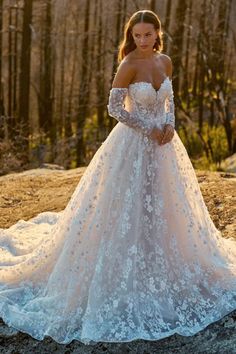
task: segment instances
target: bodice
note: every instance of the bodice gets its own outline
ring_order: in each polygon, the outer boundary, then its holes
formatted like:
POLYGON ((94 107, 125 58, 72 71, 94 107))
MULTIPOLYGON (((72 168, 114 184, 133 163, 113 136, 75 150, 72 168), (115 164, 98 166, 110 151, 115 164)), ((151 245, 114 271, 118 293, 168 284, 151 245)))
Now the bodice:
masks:
POLYGON ((129 112, 134 112, 142 116, 147 119, 155 120, 157 125, 161 126, 166 123, 166 100, 170 97, 173 92, 171 80, 167 77, 166 77, 157 91, 151 83, 142 81, 133 83, 129 85, 128 89, 128 93, 125 99, 125 109, 129 112))

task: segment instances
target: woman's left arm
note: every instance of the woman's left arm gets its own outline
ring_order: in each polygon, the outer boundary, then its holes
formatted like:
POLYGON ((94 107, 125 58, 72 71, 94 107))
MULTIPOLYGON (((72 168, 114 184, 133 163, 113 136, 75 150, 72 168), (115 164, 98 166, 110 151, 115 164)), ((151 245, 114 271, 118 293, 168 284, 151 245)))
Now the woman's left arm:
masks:
POLYGON ((164 144, 172 140, 173 136, 174 136, 175 124, 175 111, 174 96, 172 84, 172 70, 173 72, 172 66, 172 62, 170 57, 166 55, 164 55, 164 62, 166 73, 166 74, 169 78, 171 82, 171 91, 166 99, 166 123, 164 127, 164 133, 160 144, 164 144))
POLYGON ((172 79, 171 81, 171 91, 169 95, 166 100, 166 124, 170 124, 174 129, 175 127, 175 112, 174 95, 172 85, 172 79))

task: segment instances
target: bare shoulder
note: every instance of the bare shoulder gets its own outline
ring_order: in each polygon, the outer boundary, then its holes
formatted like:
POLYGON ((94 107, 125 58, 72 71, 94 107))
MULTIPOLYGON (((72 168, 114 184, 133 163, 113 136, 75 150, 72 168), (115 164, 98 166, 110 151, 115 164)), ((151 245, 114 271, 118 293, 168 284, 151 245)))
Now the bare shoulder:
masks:
POLYGON ((160 55, 160 59, 161 59, 165 67, 166 73, 167 76, 172 77, 172 73, 173 69, 172 61, 170 57, 168 55, 161 53, 160 55))
POLYGON ((120 63, 118 67, 112 84, 112 88, 128 88, 129 84, 131 83, 133 78, 135 75, 135 65, 132 59, 132 57, 126 56, 120 63))

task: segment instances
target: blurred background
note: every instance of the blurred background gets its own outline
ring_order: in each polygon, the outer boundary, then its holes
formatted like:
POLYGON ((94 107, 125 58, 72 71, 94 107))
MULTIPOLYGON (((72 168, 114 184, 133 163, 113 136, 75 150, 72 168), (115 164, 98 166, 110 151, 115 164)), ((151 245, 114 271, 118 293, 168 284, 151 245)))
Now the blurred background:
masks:
POLYGON ((173 76, 176 110, 176 129, 184 144, 195 168, 225 171, 225 160, 234 163, 236 148, 236 24, 236 0, 139 0, 0 0, 0 174, 41 166, 46 163, 58 164, 66 169, 88 165, 96 151, 117 123, 107 112, 108 95, 118 64, 117 57, 119 44, 123 37, 124 24, 136 10, 150 9, 156 12, 162 23, 164 46, 163 52, 172 58, 174 72, 173 76))

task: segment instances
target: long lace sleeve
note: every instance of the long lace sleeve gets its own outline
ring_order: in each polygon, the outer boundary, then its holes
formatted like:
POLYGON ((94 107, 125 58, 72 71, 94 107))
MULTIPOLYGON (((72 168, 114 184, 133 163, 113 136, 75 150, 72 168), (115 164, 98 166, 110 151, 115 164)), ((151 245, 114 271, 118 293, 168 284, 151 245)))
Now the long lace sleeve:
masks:
POLYGON ((173 89, 172 89, 170 94, 166 99, 166 124, 170 124, 171 125, 175 128, 175 111, 174 96, 173 89))
POLYGON ((144 133, 144 134, 148 135, 151 133, 154 126, 154 123, 149 120, 146 120, 138 115, 137 114, 128 112, 124 107, 124 100, 127 94, 128 90, 127 88, 112 88, 110 91, 108 104, 107 107, 109 115, 128 126, 133 128, 144 133))

